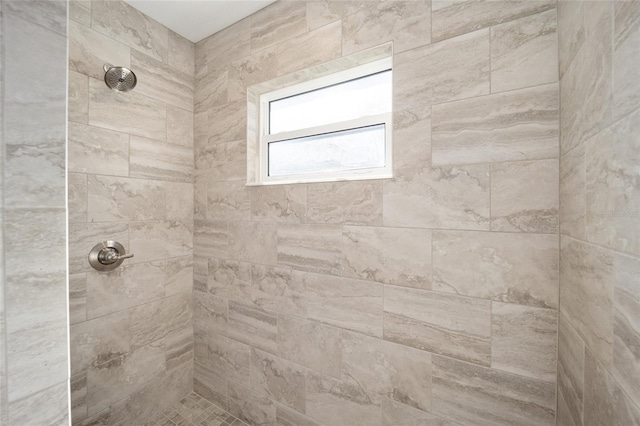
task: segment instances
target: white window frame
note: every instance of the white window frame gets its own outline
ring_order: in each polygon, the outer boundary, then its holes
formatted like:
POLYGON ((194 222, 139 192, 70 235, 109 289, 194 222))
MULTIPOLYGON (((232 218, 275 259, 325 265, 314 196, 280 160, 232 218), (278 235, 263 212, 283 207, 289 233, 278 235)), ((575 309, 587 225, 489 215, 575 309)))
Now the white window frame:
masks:
POLYGON ((326 182, 348 180, 383 179, 393 177, 392 112, 322 125, 293 131, 283 132, 273 135, 269 134, 269 109, 270 102, 345 82, 392 69, 392 56, 341 71, 265 93, 259 96, 258 126, 259 138, 258 144, 259 168, 258 174, 259 181, 252 184, 264 185, 319 182, 326 182), (385 167, 315 173, 309 173, 280 176, 268 176, 268 147, 269 143, 366 127, 375 125, 385 125, 385 167))

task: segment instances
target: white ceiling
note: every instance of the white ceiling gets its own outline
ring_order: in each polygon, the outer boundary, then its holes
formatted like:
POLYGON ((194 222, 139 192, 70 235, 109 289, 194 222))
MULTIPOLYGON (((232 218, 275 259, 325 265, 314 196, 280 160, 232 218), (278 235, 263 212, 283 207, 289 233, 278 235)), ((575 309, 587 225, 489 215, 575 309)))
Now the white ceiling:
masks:
POLYGON ((276 0, 123 0, 148 16, 156 20, 182 36, 195 43, 235 23, 274 2, 276 0))

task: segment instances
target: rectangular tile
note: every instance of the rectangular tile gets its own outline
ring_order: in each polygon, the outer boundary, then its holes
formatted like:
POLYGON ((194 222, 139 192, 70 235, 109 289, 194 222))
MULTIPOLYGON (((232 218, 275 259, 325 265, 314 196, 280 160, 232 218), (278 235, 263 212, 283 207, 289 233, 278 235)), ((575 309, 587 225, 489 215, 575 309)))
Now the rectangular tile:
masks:
POLYGON ((180 220, 189 221, 193 220, 194 214, 194 189, 192 183, 174 182, 165 182, 166 200, 166 205, 165 216, 167 220, 180 220))
POLYGON ((130 145, 130 176, 134 177, 176 181, 187 182, 193 182, 193 150, 185 147, 164 143, 159 141, 135 136, 131 136, 130 145))
POLYGON ((189 326, 168 333, 165 337, 165 361, 167 370, 171 370, 183 365, 188 364, 193 361, 194 355, 194 342, 193 327, 191 323, 189 326))
POLYGON ((386 398, 382 403, 382 426, 413 426, 417 425, 432 426, 454 426, 458 424, 446 420, 429 413, 414 408, 386 398))
POLYGON ((277 253, 276 250, 276 226, 274 223, 256 222, 245 222, 235 221, 229 223, 229 256, 236 260, 269 265, 275 265, 277 253))
POLYGON ((91 173, 103 175, 124 176, 129 176, 129 134, 122 133, 91 126, 70 122, 68 126, 68 168, 70 172, 91 173))
POLYGON ((435 165, 478 163, 553 158, 558 157, 559 129, 558 98, 558 84, 552 84, 463 100, 435 106, 432 111, 432 160, 435 165))
POLYGON ((69 385, 70 395, 71 413, 70 413, 72 421, 78 423, 87 417, 87 407, 86 403, 87 387, 87 372, 83 370, 83 372, 71 377, 69 385))
POLYGON ((499 425, 555 425, 555 384, 530 379, 439 356, 433 356, 433 414, 464 424, 477 424, 478 422, 499 425))
POLYGON ((354 225, 382 225, 382 181, 351 181, 349 182, 338 182, 309 184, 307 191, 307 216, 308 222, 313 223, 347 224, 354 225))
POLYGON ((559 177, 558 163, 557 159, 527 162, 505 163, 492 164, 491 173, 491 231, 502 231, 531 232, 544 233, 558 233, 558 225, 559 193, 558 187, 559 177))
POLYGON ((536 308, 512 304, 492 302, 492 318, 491 367, 500 370, 531 378, 554 383, 556 382, 557 341, 558 327, 557 310, 536 308))
POLYGON ((307 309, 306 284, 302 273, 285 268, 277 268, 259 265, 251 265, 251 299, 253 303, 262 308, 282 313, 306 317, 307 309))
POLYGON ((193 290, 194 283, 193 258, 192 256, 187 256, 166 260, 165 277, 165 292, 167 296, 189 291, 193 290))
POLYGON ((278 322, 277 344, 278 348, 277 356, 334 377, 340 377, 341 353, 341 333, 339 329, 323 325, 319 323, 292 316, 279 315, 278 322))
POLYGON ((208 400, 221 407, 226 409, 227 405, 227 386, 226 379, 207 367, 196 362, 194 365, 194 376, 193 387, 194 391, 208 400))
POLYGON ((586 198, 586 182, 585 149, 584 144, 580 144, 560 158, 560 198, 562 201, 559 212, 560 234, 571 236, 578 239, 586 240, 585 232, 586 198))
POLYGON ((235 300, 250 302, 251 300, 252 289, 251 264, 237 261, 212 258, 208 258, 208 267, 207 291, 215 296, 235 300))
POLYGON ((366 334, 378 338, 382 338, 383 310, 383 285, 378 283, 314 274, 305 274, 302 278, 306 286, 308 318, 333 326, 366 334))
POLYGON ((278 319, 276 314, 254 306, 250 304, 233 301, 228 301, 228 328, 227 333, 229 337, 252 346, 275 354, 277 350, 278 319))
POLYGON ((147 180, 102 176, 88 175, 88 221, 93 222, 128 221, 159 220, 165 220, 165 187, 162 182, 147 180))
POLYGON ((294 225, 280 224, 277 230, 277 264, 283 266, 288 266, 294 269, 302 271, 324 273, 334 275, 339 275, 341 268, 340 262, 342 233, 340 226, 324 225, 294 225))
POLYGON ((194 233, 193 237, 194 243, 194 251, 197 256, 210 257, 225 258, 229 257, 229 224, 225 221, 203 220, 196 220, 194 223, 194 233))
POLYGON ((207 134, 209 143, 214 144, 227 143, 240 140, 245 139, 247 130, 246 121, 246 115, 247 102, 245 98, 238 100, 229 102, 222 104, 217 104, 208 110, 207 134))
POLYGON ((301 223, 306 222, 307 185, 294 184, 296 185, 277 185, 248 188, 251 201, 252 220, 297 223, 301 223))
MULTIPOLYGON (((277 44, 277 71, 278 75, 282 75, 301 70, 330 61, 341 56, 342 50, 342 27, 341 22, 335 22, 293 38, 285 39, 281 42, 277 44)), ((261 81, 269 80, 266 78, 261 81)))
POLYGON ((640 103, 640 89, 637 84, 638 76, 636 61, 640 56, 640 8, 633 2, 614 2, 614 41, 613 64, 613 84, 614 114, 616 118, 620 118, 637 108, 640 103))
POLYGON ((606 423, 620 424, 615 422, 615 405, 613 397, 616 385, 609 373, 598 361, 592 352, 587 349, 585 353, 584 407, 583 416, 585 420, 585 425, 608 424, 606 423))
POLYGON ((210 219, 223 220, 250 220, 251 216, 251 202, 249 190, 242 181, 219 182, 210 180, 207 184, 207 209, 210 219))
POLYGON ((412 347, 488 366, 490 365, 491 345, 490 339, 491 323, 490 302, 483 300, 399 287, 385 286, 384 317, 384 339, 412 347))
POLYGON ((130 67, 130 48, 127 46, 88 27, 73 21, 69 21, 69 70, 74 71, 102 81, 104 77, 104 72, 103 67, 105 63, 113 63, 118 66, 130 67))
POLYGON ((87 222, 87 175, 75 173, 68 173, 67 178, 68 214, 68 218, 69 222, 87 222))
POLYGON ((251 347, 247 345, 214 333, 209 333, 207 340, 207 367, 211 369, 224 378, 248 386, 250 382, 251 347))
POLYGON ((412 108, 401 111, 394 111, 393 118, 393 166, 395 170, 415 168, 423 168, 431 164, 431 108, 412 108))
POLYGON ((64 382, 32 394, 22 399, 10 401, 7 405, 8 410, 8 424, 26 424, 34 422, 41 424, 67 424, 70 422, 68 409, 68 387, 66 382, 64 382))
POLYGON ((272 44, 280 40, 297 37, 306 32, 306 5, 303 3, 291 2, 286 2, 272 5, 264 9, 258 14, 252 15, 250 19, 251 26, 250 30, 251 38, 251 50, 254 51, 272 44))
POLYGON ((239 418, 251 424, 262 425, 268 425, 275 424, 276 410, 275 404, 268 397, 260 395, 249 388, 228 380, 227 386, 228 392, 228 408, 230 413, 239 418))
POLYGON ((69 277, 69 321, 71 325, 81 322, 86 321, 87 317, 86 306, 86 291, 87 279, 86 274, 83 273, 79 274, 71 274, 69 277))
POLYGON ((560 398, 564 406, 565 413, 558 412, 558 416, 559 422, 561 413, 563 419, 566 419, 568 424, 573 423, 576 425, 582 424, 584 385, 584 344, 578 334, 568 322, 564 314, 560 313, 559 316, 558 339, 558 361, 557 374, 559 407, 560 409, 560 398))
POLYGON ((343 256, 342 260, 343 276, 409 287, 431 289, 431 231, 423 229, 359 227, 345 227, 343 229, 343 256))
MULTIPOLYGON (((255 84, 273 79, 277 75, 278 69, 278 58, 276 46, 272 46, 267 48, 258 50, 249 55, 233 61, 229 64, 226 85, 227 96, 228 101, 242 100, 246 100, 247 94, 247 88, 255 84)), ((223 93, 222 95, 219 90, 224 88, 223 82, 213 82, 214 88, 210 93, 208 100, 213 96, 219 98, 218 102, 225 102, 223 93)), ((206 75, 207 82, 212 81, 206 75)))
POLYGON ((193 250, 193 224, 179 221, 165 221, 163 222, 140 222, 132 223, 130 227, 130 245, 129 252, 134 253, 136 256, 129 261, 136 263, 161 259, 191 255, 193 250))
POLYGON ((434 231, 433 236, 433 290, 537 307, 557 308, 558 304, 558 241, 556 235, 488 232, 444 231, 434 231))
POLYGON ((256 349, 251 349, 251 389, 257 393, 290 407, 300 412, 305 412, 305 393, 306 369, 295 364, 256 349))
POLYGON ((190 148, 194 147, 194 113, 192 111, 171 105, 167 105, 167 142, 173 144, 184 146, 190 148))
POLYGON ((195 44, 189 40, 172 31, 169 31, 167 61, 168 65, 173 68, 192 76, 194 75, 195 59, 195 44))
POLYGON ((385 226, 432 228, 489 230, 490 224, 490 165, 468 165, 450 167, 403 170, 397 172, 393 180, 385 181, 383 191, 383 222, 385 226))
POLYGON ((130 343, 133 349, 158 341, 163 338, 169 333, 192 326, 193 310, 192 306, 193 298, 191 292, 185 292, 156 301, 142 305, 134 307, 129 311, 129 317, 131 333, 130 343))
MULTIPOLYGON (((194 327, 196 338, 200 331, 216 333, 222 335, 226 335, 228 328, 228 301, 205 293, 195 292, 194 299, 194 327)), ((206 343, 206 340, 199 343, 206 343)), ((206 339, 207 335, 203 336, 206 339)), ((196 343, 197 350, 197 342, 196 343)))
POLYGON ((68 82, 68 118, 69 122, 88 123, 89 92, 89 80, 87 76, 73 71, 69 71, 68 82))
POLYGON ((276 408, 276 426, 320 426, 320 424, 311 419, 295 410, 291 409, 277 403, 276 408))

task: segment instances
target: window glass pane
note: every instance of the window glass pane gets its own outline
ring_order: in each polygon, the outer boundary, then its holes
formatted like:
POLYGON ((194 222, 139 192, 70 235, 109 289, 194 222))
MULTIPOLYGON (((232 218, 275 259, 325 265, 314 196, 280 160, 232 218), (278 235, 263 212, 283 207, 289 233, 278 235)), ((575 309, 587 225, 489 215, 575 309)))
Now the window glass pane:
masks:
POLYGON ((385 167, 385 124, 372 126, 349 130, 270 143, 268 147, 269 163, 269 176, 278 176, 350 170, 381 167, 385 167))
POLYGON ((389 70, 331 86, 270 102, 270 114, 269 133, 273 134, 359 118, 372 115, 386 113, 391 111, 392 79, 391 71, 389 70))

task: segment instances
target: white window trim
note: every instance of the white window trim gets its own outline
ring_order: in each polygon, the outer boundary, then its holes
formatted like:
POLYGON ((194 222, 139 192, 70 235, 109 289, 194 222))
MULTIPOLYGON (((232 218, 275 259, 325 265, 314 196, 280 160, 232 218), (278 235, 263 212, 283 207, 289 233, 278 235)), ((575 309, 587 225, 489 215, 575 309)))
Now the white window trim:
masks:
POLYGON ((270 135, 268 127, 269 119, 269 102, 303 93, 392 69, 392 55, 383 58, 321 77, 288 86, 259 95, 258 104, 258 149, 254 154, 259 157, 257 174, 258 182, 251 181, 248 175, 247 185, 266 185, 356 180, 392 178, 393 153, 392 134, 392 112, 297 130, 270 135), (310 173, 282 176, 268 176, 268 144, 274 142, 371 126, 381 124, 385 126, 385 167, 339 171, 335 172, 310 173))

